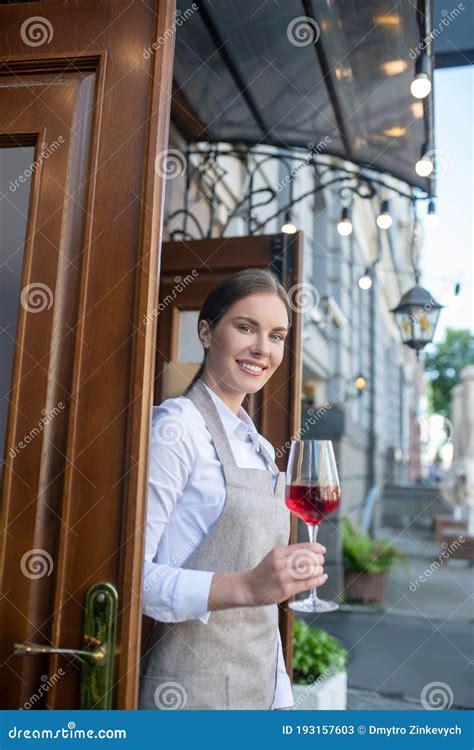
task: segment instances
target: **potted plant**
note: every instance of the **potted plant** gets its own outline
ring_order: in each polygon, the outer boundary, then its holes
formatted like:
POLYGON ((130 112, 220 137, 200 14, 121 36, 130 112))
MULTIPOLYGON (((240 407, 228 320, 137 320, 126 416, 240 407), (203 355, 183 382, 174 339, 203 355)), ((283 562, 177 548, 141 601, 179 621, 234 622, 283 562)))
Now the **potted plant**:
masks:
POLYGON ((347 680, 346 665, 348 657, 348 653, 341 642, 319 627, 311 627, 303 621, 295 620, 294 625, 294 638, 293 663, 294 681, 293 685, 294 705, 295 710, 345 710, 347 703, 347 680))
POLYGON ((385 590, 385 580, 390 569, 397 564, 405 565, 407 557, 403 551, 386 538, 375 539, 365 532, 361 532, 352 521, 346 518, 342 522, 343 542, 344 582, 344 599, 348 601, 360 601, 364 603, 383 602, 385 590))

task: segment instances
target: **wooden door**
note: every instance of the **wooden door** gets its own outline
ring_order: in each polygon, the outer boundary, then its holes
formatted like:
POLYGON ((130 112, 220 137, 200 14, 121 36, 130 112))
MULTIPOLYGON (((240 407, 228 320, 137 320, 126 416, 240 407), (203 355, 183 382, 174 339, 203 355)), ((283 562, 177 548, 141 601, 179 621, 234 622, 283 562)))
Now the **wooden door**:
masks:
POLYGON ((15 304, 1 324, 2 341, 11 356, 4 399, 8 406, 4 428, 3 487, 0 534, 0 568, 2 597, 0 603, 0 708, 79 708, 80 660, 70 654, 14 654, 14 643, 30 642, 56 649, 84 649, 86 595, 94 584, 106 582, 117 591, 116 646, 113 663, 112 708, 136 708, 141 607, 140 599, 146 495, 146 469, 154 362, 155 326, 143 324, 148 310, 156 306, 158 259, 162 219, 163 183, 154 159, 167 148, 173 49, 173 29, 174 0, 134 2, 127 0, 56 1, 0 4, 0 150, 9 166, 31 149, 33 160, 2 187, 0 211, 10 219, 2 250, 2 299, 15 304), (18 233, 9 234, 15 218, 24 222, 23 241, 18 244, 18 233), (30 188, 25 202, 25 183, 30 188))
MULTIPOLYGON (((158 327, 155 391, 154 402, 158 405, 164 398, 179 395, 197 370, 202 357, 202 350, 197 341, 186 343, 190 330, 195 334, 198 313, 208 292, 222 279, 244 268, 269 268, 275 271, 287 290, 292 290, 291 298, 295 299, 294 286, 301 283, 301 261, 302 233, 290 237, 286 235, 256 236, 177 242, 164 242, 162 246, 160 284, 160 303, 157 309, 158 327)), ((260 392, 243 401, 258 430, 275 446, 279 468, 285 470, 290 438, 300 429, 302 376, 301 323, 300 316, 294 304, 294 322, 286 341, 284 358, 279 368, 260 392)), ((292 641, 292 614, 286 603, 280 607, 280 627, 287 668, 291 674, 292 641)), ((292 514, 291 543, 296 542, 296 521, 292 514)), ((149 618, 145 618, 145 635, 150 627, 149 618)))

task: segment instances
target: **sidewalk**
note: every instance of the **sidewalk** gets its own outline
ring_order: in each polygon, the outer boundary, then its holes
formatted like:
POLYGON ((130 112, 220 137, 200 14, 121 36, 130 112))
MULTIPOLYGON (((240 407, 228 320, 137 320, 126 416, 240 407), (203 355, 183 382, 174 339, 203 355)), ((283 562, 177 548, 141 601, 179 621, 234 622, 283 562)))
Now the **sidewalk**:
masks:
POLYGON ((349 688, 347 696, 347 710, 423 710, 423 705, 419 702, 403 700, 400 698, 389 698, 370 691, 349 688))
POLYGON ((389 577, 384 608, 400 614, 419 615, 432 618, 461 618, 472 621, 474 617, 474 569, 468 560, 452 559, 438 566, 441 547, 434 539, 431 531, 421 529, 401 531, 402 530, 383 528, 379 536, 387 536, 410 556, 410 572, 406 573, 402 568, 397 567, 392 570, 389 577))
POLYGON ((342 605, 338 611, 324 615, 304 617, 310 624, 321 627, 340 639, 351 653, 348 668, 348 708, 361 710, 378 709, 411 709, 422 708, 420 698, 423 688, 432 683, 443 683, 452 698, 452 708, 474 708, 474 696, 472 672, 474 644, 473 632, 474 612, 473 599, 474 581, 473 570, 465 560, 451 560, 440 567, 432 565, 438 560, 440 548, 429 531, 421 529, 405 531, 384 528, 379 535, 388 536, 410 556, 410 573, 397 568, 392 571, 387 582, 386 600, 382 606, 342 605), (422 573, 426 580, 418 578, 422 573))

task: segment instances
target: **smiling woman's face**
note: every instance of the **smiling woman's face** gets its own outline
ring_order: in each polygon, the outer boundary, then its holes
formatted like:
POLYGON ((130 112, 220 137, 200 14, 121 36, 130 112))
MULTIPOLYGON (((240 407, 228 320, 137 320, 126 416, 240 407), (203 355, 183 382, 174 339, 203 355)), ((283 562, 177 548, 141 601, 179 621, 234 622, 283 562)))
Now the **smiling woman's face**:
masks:
POLYGON ((288 329, 288 316, 286 306, 277 294, 269 293, 254 293, 235 302, 210 332, 206 321, 201 321, 200 335, 204 347, 208 349, 206 360, 206 371, 212 379, 216 381, 222 389, 242 394, 257 392, 265 385, 282 361, 284 353, 284 342, 288 329))

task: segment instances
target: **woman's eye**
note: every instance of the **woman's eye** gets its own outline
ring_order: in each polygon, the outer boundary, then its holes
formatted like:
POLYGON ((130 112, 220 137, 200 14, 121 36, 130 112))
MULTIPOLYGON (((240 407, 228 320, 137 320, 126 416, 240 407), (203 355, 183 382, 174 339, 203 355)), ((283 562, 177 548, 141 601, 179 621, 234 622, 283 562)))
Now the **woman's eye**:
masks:
MULTIPOLYGON (((252 332, 253 330, 251 327, 245 324, 241 324, 238 326, 238 330, 242 330, 245 332, 252 332)), ((281 341, 283 342, 284 341, 284 337, 282 335, 278 334, 270 334, 273 338, 273 340, 281 341)))

